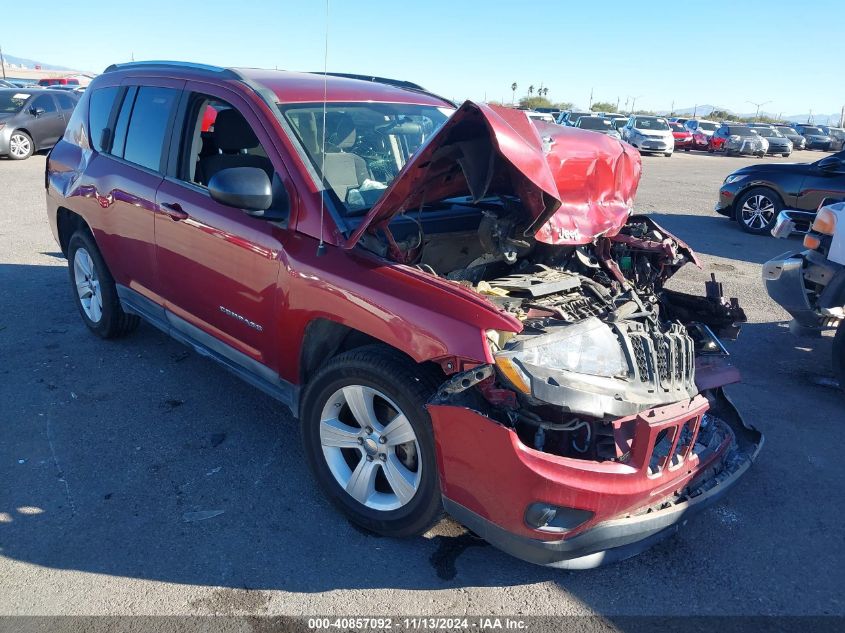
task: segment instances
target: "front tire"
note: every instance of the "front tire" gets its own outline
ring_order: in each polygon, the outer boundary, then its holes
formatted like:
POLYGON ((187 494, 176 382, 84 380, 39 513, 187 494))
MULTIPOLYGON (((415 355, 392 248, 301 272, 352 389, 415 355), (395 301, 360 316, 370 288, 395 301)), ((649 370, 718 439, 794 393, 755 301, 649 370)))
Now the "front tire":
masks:
POLYGON ((670 152, 666 152, 668 153, 664 153, 665 157, 667 157, 667 158, 672 156, 672 153, 670 152))
POLYGON ((783 208, 783 203, 779 195, 774 191, 765 187, 755 187, 740 196, 736 203, 736 218, 743 230, 752 234, 760 235, 770 232, 777 220, 777 216, 783 208))
POLYGON ((303 396, 300 422, 305 455, 313 475, 325 495, 352 522, 370 531, 394 538, 422 534, 443 516, 432 424, 424 405, 436 389, 436 382, 417 365, 397 352, 380 346, 368 346, 344 353, 328 361, 310 381, 303 396))
POLYGON ((71 237, 68 244, 68 259, 70 279, 76 305, 85 324, 92 332, 105 339, 123 336, 134 330, 139 325, 139 317, 123 311, 118 297, 114 280, 109 271, 90 232, 83 229, 75 232, 71 237))
POLYGON ((30 157, 34 153, 35 149, 34 143, 31 137, 27 133, 20 130, 16 130, 10 135, 9 157, 14 160, 24 160, 30 157))

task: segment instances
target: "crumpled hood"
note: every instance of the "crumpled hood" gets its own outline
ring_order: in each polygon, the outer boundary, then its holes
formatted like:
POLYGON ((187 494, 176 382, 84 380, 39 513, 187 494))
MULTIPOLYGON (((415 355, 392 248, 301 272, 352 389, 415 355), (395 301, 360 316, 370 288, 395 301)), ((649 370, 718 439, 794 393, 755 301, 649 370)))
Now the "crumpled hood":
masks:
POLYGON ((601 235, 615 235, 625 223, 630 213, 641 173, 641 160, 638 152, 628 145, 610 137, 541 121, 531 121, 521 110, 466 101, 409 161, 345 243, 344 248, 352 248, 364 232, 385 226, 399 213, 415 210, 424 204, 455 197, 470 196, 475 202, 492 195, 518 196, 525 212, 524 233, 548 244, 586 244, 601 235))

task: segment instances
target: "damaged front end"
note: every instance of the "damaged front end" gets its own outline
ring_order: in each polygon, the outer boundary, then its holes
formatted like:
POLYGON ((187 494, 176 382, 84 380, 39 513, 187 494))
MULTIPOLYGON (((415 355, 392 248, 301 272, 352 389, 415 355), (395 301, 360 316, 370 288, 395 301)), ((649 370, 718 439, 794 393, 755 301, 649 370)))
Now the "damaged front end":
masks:
POLYGON ((723 299, 719 282, 709 281, 703 298, 664 289, 666 278, 695 255, 688 248, 646 217, 632 217, 615 238, 599 238, 594 247, 559 250, 541 262, 528 259, 511 269, 511 275, 475 281, 472 287, 524 323, 521 333, 488 331, 493 362, 456 375, 443 385, 429 405, 438 444, 444 500, 453 516, 501 548, 529 561, 569 568, 589 567, 633 555, 674 530, 694 511, 716 501, 749 466, 763 442, 760 433, 746 426, 721 387, 738 379, 718 336, 734 337, 745 315, 735 301, 723 299))
POLYGON ((519 331, 487 330, 488 363, 470 363, 444 383, 428 405, 434 427, 444 504, 454 517, 500 548, 531 562, 571 568, 589 567, 633 555, 681 525, 691 512, 717 500, 748 467, 762 444, 761 434, 745 425, 721 388, 739 379, 718 337, 735 338, 746 316, 735 300, 726 300, 716 279, 707 282, 704 297, 667 290, 664 283, 685 263, 698 263, 691 248, 647 217, 629 215, 641 168, 625 145, 608 138, 524 125, 513 114, 465 104, 406 168, 404 184, 395 182, 384 196, 403 190, 419 206, 414 218, 406 218, 404 205, 391 215, 384 205, 371 211, 367 225, 353 236, 366 248, 427 275, 471 289, 522 325, 519 331), (501 126, 503 116, 517 136, 501 126))

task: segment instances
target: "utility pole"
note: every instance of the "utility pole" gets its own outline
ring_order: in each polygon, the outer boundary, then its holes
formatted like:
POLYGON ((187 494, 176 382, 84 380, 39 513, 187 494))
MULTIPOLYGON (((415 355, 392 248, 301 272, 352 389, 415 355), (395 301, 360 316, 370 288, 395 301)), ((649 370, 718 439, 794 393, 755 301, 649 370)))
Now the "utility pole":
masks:
POLYGON ((671 104, 671 107, 670 116, 674 116, 674 99, 671 104))
POLYGON ((593 88, 591 88, 590 96, 589 101, 588 110, 591 110, 593 99, 593 88))
POLYGON ((620 98, 621 97, 617 96, 617 99, 615 112, 619 113, 620 98))
POLYGON ((695 119, 697 114, 697 104, 695 104, 694 109, 693 115, 693 119, 695 119))
POLYGON ((6 79, 5 62, 5 60, 2 51, 2 47, 0 44, 0 67, 2 67, 2 75, 4 80, 6 79))
POLYGON ((843 105, 841 109, 839 127, 845 127, 845 105, 843 105))
POLYGON ((642 95, 638 96, 636 96, 632 98, 631 110, 630 113, 633 114, 635 109, 636 100, 642 97, 642 95))

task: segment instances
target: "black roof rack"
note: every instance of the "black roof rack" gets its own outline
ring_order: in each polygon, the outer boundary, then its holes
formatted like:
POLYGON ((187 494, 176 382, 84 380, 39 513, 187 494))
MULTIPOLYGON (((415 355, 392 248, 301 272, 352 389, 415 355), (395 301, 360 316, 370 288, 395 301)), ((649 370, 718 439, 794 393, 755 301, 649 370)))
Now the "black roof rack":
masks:
POLYGON ((189 62, 163 60, 152 60, 148 61, 142 61, 113 64, 104 69, 104 73, 122 70, 156 70, 179 69, 186 69, 216 74, 223 77, 240 79, 240 75, 236 72, 230 69, 211 65, 189 62))

